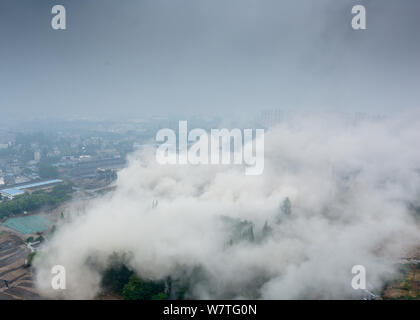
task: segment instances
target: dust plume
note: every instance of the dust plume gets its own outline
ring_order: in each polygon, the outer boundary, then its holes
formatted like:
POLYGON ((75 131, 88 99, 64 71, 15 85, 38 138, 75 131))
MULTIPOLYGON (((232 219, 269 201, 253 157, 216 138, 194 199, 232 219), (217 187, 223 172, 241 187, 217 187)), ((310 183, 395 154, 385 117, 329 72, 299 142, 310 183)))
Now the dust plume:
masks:
POLYGON ((120 172, 115 192, 89 202, 85 207, 69 209, 70 221, 62 224, 35 260, 37 284, 43 294, 53 297, 92 299, 100 292, 101 274, 107 267, 110 254, 126 252, 130 258, 128 264, 141 278, 154 279, 176 278, 189 271, 192 278, 189 295, 194 298, 321 299, 360 298, 360 293, 351 287, 353 265, 363 265, 366 269, 369 290, 378 290, 396 275, 398 260, 420 244, 420 236, 416 214, 409 210, 420 203, 420 148, 420 114, 381 119, 365 119, 355 122, 338 115, 295 117, 265 132, 265 169, 261 176, 245 176, 243 168, 237 166, 191 165, 157 165, 152 149, 133 155, 127 168, 120 172), (61 292, 51 290, 51 268, 54 264, 66 267, 67 289, 61 292))

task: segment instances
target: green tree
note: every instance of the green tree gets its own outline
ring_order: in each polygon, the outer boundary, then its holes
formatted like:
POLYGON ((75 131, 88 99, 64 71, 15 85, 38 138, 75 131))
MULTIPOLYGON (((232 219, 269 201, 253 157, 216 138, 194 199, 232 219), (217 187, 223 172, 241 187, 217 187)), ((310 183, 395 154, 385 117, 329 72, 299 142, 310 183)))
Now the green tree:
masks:
POLYGON ((120 264, 109 269, 104 273, 102 283, 103 286, 119 294, 122 294, 125 285, 129 282, 130 278, 133 274, 133 272, 127 268, 124 264, 120 264))
POLYGON ((34 242, 34 238, 32 236, 26 239, 26 241, 27 243, 32 242, 34 242))
POLYGON ((129 280, 129 281, 124 287, 122 291, 122 295, 125 300, 137 300, 141 299, 144 295, 144 294, 142 290, 141 283, 140 279, 136 276, 132 275, 129 280))
POLYGON ((57 168, 48 163, 44 162, 41 162, 38 167, 38 172, 40 177, 44 179, 53 179, 58 177, 58 172, 57 168))
POLYGON ((123 287, 122 295, 125 300, 150 300, 154 298, 156 299, 160 298, 164 298, 167 296, 164 291, 165 290, 165 286, 163 282, 147 281, 143 281, 139 279, 136 275, 132 275, 130 278, 128 283, 123 287))
POLYGON ((280 212, 277 216, 276 219, 276 223, 279 224, 286 218, 290 216, 291 216, 292 212, 291 203, 290 199, 287 196, 283 201, 280 207, 280 212))
POLYGON ((272 229, 269 225, 267 221, 266 221, 263 227, 262 232, 262 238, 265 239, 271 235, 272 233, 272 229))
POLYGON ((281 207, 281 212, 287 216, 291 215, 291 202, 289 198, 287 197, 283 202, 282 206, 281 207))
POLYGON ((162 292, 161 292, 157 294, 156 294, 151 297, 151 300, 166 300, 168 299, 168 295, 166 293, 162 292))
POLYGON ((30 253, 27 257, 26 265, 27 264, 29 266, 31 266, 35 257, 36 253, 37 252, 34 252, 30 253))
POLYGON ((55 187, 52 191, 48 193, 44 191, 40 190, 36 191, 31 194, 26 193, 23 195, 18 196, 12 200, 0 203, 0 218, 8 216, 11 214, 16 214, 21 213, 25 211, 31 211, 36 210, 44 206, 54 206, 65 201, 70 199, 72 190, 71 184, 64 185, 59 185, 55 187))

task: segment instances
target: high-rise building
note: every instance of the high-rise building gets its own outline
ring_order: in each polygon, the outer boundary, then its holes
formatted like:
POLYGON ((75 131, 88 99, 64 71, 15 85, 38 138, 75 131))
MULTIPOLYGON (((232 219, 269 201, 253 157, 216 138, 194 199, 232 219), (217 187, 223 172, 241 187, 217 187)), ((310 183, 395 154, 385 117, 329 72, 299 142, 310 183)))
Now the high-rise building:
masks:
POLYGON ((35 151, 34 154, 34 160, 37 162, 39 162, 41 158, 41 153, 39 151, 35 151))

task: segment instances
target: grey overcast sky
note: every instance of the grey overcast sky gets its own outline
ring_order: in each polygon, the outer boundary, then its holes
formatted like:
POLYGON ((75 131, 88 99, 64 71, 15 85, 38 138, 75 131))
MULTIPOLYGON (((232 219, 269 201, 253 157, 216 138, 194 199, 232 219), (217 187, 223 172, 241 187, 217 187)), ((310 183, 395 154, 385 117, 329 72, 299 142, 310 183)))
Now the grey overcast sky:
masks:
POLYGON ((76 116, 133 117, 155 115, 206 114, 228 115, 232 113, 254 114, 263 109, 363 111, 369 113, 390 113, 420 107, 420 0, 150 0, 41 0, 0 0, 0 117, 72 117, 76 116), (58 31, 51 29, 51 7, 57 4, 64 5, 67 11, 67 30, 58 31), (358 4, 365 5, 367 10, 367 31, 354 31, 351 27, 352 7, 358 4))

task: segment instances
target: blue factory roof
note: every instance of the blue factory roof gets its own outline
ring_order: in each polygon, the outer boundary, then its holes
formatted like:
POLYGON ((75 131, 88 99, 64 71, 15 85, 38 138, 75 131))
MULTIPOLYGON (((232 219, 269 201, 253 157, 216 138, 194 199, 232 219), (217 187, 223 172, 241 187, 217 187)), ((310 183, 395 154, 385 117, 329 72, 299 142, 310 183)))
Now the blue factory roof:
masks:
POLYGON ((26 189, 43 186, 51 184, 63 182, 61 181, 63 180, 57 179, 53 180, 49 180, 35 183, 23 185, 21 186, 15 187, 15 189, 22 190, 22 189, 26 189))
POLYGON ((48 185, 62 182, 62 180, 58 179, 54 179, 56 180, 50 180, 38 182, 37 183, 27 184, 19 186, 12 188, 0 190, 0 192, 7 194, 11 196, 15 196, 20 195, 25 193, 21 190, 27 189, 44 186, 48 185))
POLYGON ((15 196, 19 195, 24 194, 24 191, 14 188, 9 188, 11 189, 6 189, 0 190, 1 192, 11 196, 15 196))

